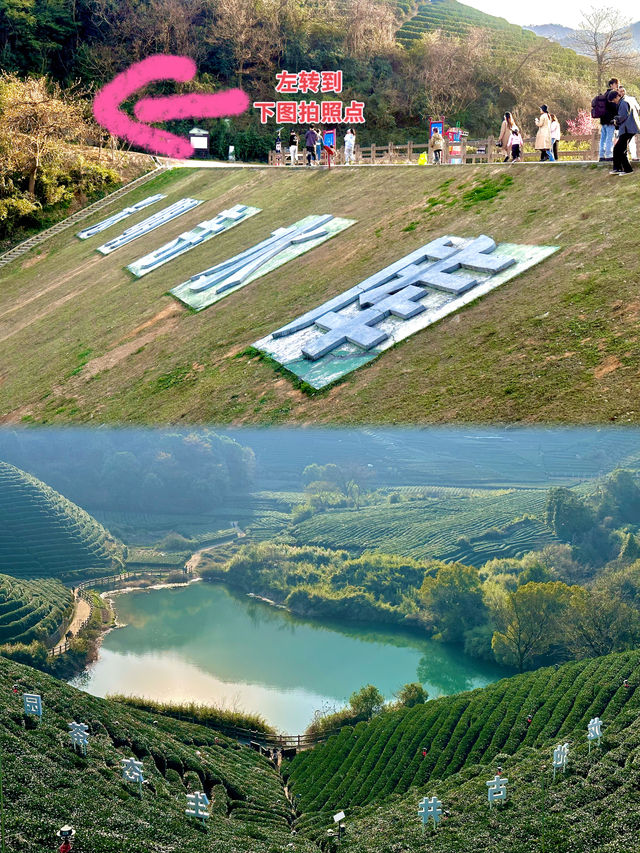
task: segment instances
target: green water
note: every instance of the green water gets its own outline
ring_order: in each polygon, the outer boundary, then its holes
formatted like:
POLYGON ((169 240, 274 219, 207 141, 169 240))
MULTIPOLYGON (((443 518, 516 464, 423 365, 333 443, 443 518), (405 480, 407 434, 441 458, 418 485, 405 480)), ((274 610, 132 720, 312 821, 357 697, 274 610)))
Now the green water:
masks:
POLYGON ((294 733, 303 732, 317 710, 343 705, 354 691, 371 682, 389 699, 405 682, 422 681, 431 697, 481 687, 505 675, 502 670, 468 658, 454 648, 392 631, 331 625, 294 618, 285 612, 230 593, 219 585, 195 583, 186 587, 125 593, 114 598, 119 622, 126 625, 106 635, 97 663, 71 683, 99 697, 114 692, 141 695, 164 701, 198 701, 260 713, 279 730, 294 733))

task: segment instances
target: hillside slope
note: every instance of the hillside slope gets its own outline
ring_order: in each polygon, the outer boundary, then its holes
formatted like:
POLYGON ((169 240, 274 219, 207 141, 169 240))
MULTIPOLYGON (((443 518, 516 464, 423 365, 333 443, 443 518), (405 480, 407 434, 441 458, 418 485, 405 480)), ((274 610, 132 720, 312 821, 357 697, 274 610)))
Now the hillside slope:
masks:
POLYGON ((83 422, 309 423, 472 422, 639 422, 640 352, 637 337, 637 254, 633 241, 617 240, 619 233, 634 233, 638 217, 638 173, 619 183, 596 166, 552 164, 442 168, 408 167, 317 170, 267 169, 192 169, 164 174, 126 200, 132 202, 159 190, 167 193, 167 203, 189 196, 205 200, 196 210, 104 258, 94 251, 98 239, 81 242, 71 235, 55 237, 36 255, 6 268, 0 302, 1 417, 4 421, 83 422), (477 236, 483 232, 497 241, 560 246, 553 257, 464 309, 408 339, 324 393, 308 396, 266 362, 242 354, 256 340, 432 239, 447 234, 477 236), (265 238, 274 228, 294 222, 311 211, 357 219, 357 223, 328 242, 246 286, 205 311, 192 315, 167 290, 191 275, 265 238), (263 212, 133 283, 124 265, 235 202, 256 205, 263 212))
POLYGON ((47 579, 32 581, 19 581, 6 575, 0 575, 0 644, 9 643, 28 643, 35 639, 44 640, 58 629, 73 610, 73 597, 71 591, 58 581, 53 579, 47 579))
POLYGON ((313 843, 290 834, 291 810, 278 773, 269 760, 221 735, 217 744, 212 730, 152 715, 87 695, 39 672, 0 658, 0 738, 4 775, 5 822, 8 852, 43 853, 56 847, 55 832, 66 823, 72 823, 77 831, 75 849, 95 853, 214 853, 274 853, 283 849, 305 853, 317 849, 313 843), (195 820, 185 817, 186 793, 203 789, 213 803, 212 817, 206 830, 195 820), (87 757, 74 753, 69 741, 68 722, 87 722, 90 734, 87 757), (121 760, 133 756, 143 763, 145 780, 141 799, 137 785, 122 780, 121 760), (22 692, 41 694, 45 713, 40 723, 23 715, 22 692))
POLYGON ((629 708, 635 716, 640 708, 640 650, 566 664, 559 668, 547 668, 502 680, 483 689, 442 698, 408 709, 383 714, 372 721, 345 728, 323 745, 297 756, 290 765, 291 789, 298 796, 302 812, 328 811, 380 801, 392 794, 404 793, 414 786, 424 789, 432 780, 445 778, 474 765, 504 762, 495 756, 513 755, 523 747, 538 747, 550 744, 555 739, 579 741, 586 737, 586 724, 592 717, 600 716, 609 727, 629 708), (624 678, 630 678, 631 688, 623 687, 624 678), (532 724, 526 725, 527 714, 533 714, 532 724))
POLYGON ((0 570, 13 576, 26 578, 54 576, 69 579, 82 575, 85 569, 108 569, 120 555, 122 549, 102 526, 87 513, 39 480, 7 463, 0 461, 0 570))
MULTIPOLYGON (((629 853, 636 850, 640 818, 638 803, 640 734, 637 707, 622 713, 604 735, 601 748, 595 747, 589 756, 586 741, 586 730, 577 732, 570 742, 567 771, 553 780, 552 753, 557 741, 535 749, 524 747, 513 756, 497 756, 508 781, 506 804, 488 809, 486 782, 495 776, 497 762, 471 767, 443 780, 434 779, 402 796, 394 796, 383 803, 347 811, 347 831, 341 849, 350 853, 428 853, 494 853, 498 850, 508 853, 629 853), (423 797, 436 795, 441 802, 445 817, 436 833, 431 829, 422 833, 417 805, 423 797)), ((310 836, 321 837, 332 819, 309 821, 306 830, 310 836)))

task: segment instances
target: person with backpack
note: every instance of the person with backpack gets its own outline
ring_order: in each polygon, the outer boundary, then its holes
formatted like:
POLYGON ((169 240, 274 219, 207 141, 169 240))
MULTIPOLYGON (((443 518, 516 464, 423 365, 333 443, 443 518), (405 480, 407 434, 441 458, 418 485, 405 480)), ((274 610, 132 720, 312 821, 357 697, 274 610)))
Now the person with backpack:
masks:
POLYGON ((618 90, 611 103, 616 104, 618 111, 614 121, 618 131, 618 138, 613 150, 613 169, 609 174, 616 175, 626 175, 631 174, 633 170, 629 162, 627 151, 629 142, 640 130, 640 116, 637 101, 632 98, 624 97, 618 90))
POLYGON ((599 161, 603 162, 612 160, 615 129, 614 120, 618 110, 612 102, 618 89, 619 82, 617 78, 611 78, 608 82, 607 92, 596 95, 592 101, 591 117, 600 120, 601 127, 599 149, 599 161))
MULTIPOLYGON (((628 158, 630 162, 638 160, 637 153, 637 140, 636 136, 633 136, 628 145, 628 158)), ((635 107, 636 111, 640 112, 640 106, 638 103, 637 99, 627 94, 625 87, 620 86, 619 91, 622 97, 627 99, 632 107, 635 107)))
POLYGON ((438 129, 435 129, 429 141, 429 151, 432 152, 433 160, 433 164, 442 164, 442 155, 444 148, 444 138, 440 133, 438 129))

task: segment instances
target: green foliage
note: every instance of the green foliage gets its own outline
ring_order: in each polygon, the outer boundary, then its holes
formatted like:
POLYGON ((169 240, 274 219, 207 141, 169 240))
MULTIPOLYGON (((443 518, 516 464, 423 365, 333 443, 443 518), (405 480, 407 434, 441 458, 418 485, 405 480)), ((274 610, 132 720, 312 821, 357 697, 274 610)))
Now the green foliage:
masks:
POLYGON ((400 689, 396 695, 399 704, 409 708, 423 704, 428 700, 428 693, 420 682, 407 683, 400 689))
POLYGON ((370 719, 381 711, 384 705, 384 697, 376 687, 370 684, 365 686, 351 695, 349 701, 351 709, 354 714, 367 720, 370 719))
POLYGON ((435 570, 437 574, 427 574, 420 590, 420 598, 426 609, 426 618, 432 623, 436 636, 446 642, 461 643, 466 632, 480 625, 486 618, 480 577, 477 569, 457 563, 430 567, 430 572, 435 570))
POLYGON ((191 702, 187 703, 171 703, 155 701, 147 698, 135 696, 109 695, 110 700, 157 715, 161 715, 223 731, 229 728, 240 728, 267 734, 275 734, 275 731, 260 714, 251 714, 239 711, 191 702))

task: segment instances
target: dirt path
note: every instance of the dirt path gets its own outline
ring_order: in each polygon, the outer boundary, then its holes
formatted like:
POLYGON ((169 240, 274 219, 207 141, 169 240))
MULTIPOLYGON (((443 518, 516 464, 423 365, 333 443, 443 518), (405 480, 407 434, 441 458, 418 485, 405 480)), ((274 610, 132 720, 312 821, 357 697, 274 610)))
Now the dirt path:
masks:
POLYGON ((91 610, 89 603, 85 598, 76 596, 75 603, 75 608, 73 618, 64 636, 61 641, 53 650, 54 655, 61 653, 63 651, 66 641, 66 635, 71 633, 74 638, 78 634, 81 627, 85 620, 89 617, 91 610))

